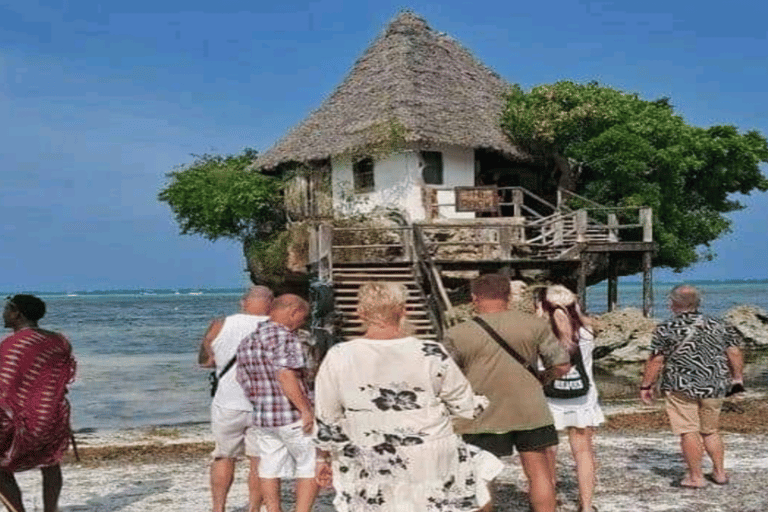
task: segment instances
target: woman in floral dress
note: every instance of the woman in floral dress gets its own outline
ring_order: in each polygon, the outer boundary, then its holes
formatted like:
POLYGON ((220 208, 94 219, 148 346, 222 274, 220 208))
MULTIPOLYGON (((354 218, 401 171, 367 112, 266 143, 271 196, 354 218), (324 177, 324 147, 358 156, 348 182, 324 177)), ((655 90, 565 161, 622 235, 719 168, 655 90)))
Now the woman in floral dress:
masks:
POLYGON ((466 444, 452 430, 452 416, 471 418, 488 401, 474 395, 468 382, 440 344, 407 336, 403 329, 406 293, 402 285, 380 282, 362 284, 359 294, 358 314, 368 328, 364 337, 336 345, 329 351, 319 369, 315 384, 317 425, 315 436, 319 447, 331 455, 335 493, 334 505, 338 511, 416 512, 421 511, 475 511, 491 501, 487 485, 504 467, 493 455, 466 444))

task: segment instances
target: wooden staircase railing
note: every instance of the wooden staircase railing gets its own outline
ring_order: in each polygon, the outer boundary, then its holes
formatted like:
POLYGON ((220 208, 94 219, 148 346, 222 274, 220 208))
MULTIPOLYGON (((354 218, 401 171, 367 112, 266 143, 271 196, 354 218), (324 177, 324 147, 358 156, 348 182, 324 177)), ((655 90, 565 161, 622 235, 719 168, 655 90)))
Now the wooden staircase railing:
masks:
POLYGON ((357 314, 357 296, 360 285, 368 281, 386 281, 399 283, 405 286, 407 293, 406 311, 408 324, 413 336, 423 339, 436 340, 439 334, 430 315, 427 305, 427 299, 421 287, 416 279, 411 265, 402 263, 383 266, 370 266, 343 264, 333 267, 333 284, 336 310, 340 317, 340 334, 343 339, 351 339, 362 336, 365 331, 364 325, 357 314))

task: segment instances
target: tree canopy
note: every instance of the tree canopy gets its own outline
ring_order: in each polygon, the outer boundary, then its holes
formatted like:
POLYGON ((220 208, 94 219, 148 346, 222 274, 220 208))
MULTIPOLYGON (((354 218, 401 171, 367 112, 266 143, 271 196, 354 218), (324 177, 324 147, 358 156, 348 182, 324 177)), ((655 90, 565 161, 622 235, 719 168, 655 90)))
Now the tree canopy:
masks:
POLYGON ((190 164, 181 166, 168 174, 169 182, 158 194, 159 201, 168 203, 183 234, 196 234, 213 241, 222 238, 239 240, 247 245, 251 242, 269 237, 285 227, 285 217, 282 194, 282 180, 248 169, 257 155, 255 150, 245 149, 242 154, 225 156, 206 154, 198 157, 190 164))
POLYGON ((760 164, 768 162, 768 140, 758 131, 739 132, 736 127, 719 125, 706 128, 691 126, 678 116, 667 98, 650 101, 640 99, 637 95, 594 84, 564 82, 538 86, 526 93, 517 86, 509 96, 501 124, 512 140, 544 163, 567 162, 569 189, 605 206, 650 206, 654 213, 654 240, 659 244, 654 265, 669 267, 678 271, 700 260, 713 258, 710 243, 730 230, 731 222, 724 214, 744 208, 742 204, 732 197, 733 193, 749 194, 752 190, 768 191, 768 179, 761 173, 760 164))

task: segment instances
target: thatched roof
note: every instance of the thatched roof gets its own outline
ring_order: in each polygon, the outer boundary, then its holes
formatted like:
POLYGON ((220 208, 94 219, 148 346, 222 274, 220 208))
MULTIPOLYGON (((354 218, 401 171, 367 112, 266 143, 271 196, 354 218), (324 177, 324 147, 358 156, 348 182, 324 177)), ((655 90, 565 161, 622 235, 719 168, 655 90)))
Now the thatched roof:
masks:
POLYGON ((423 19, 410 12, 401 12, 358 60, 347 77, 321 106, 270 149, 259 157, 255 163, 258 168, 269 169, 288 162, 306 162, 355 151, 377 144, 394 131, 403 143, 445 144, 497 150, 515 159, 525 157, 508 139, 499 127, 505 94, 511 86, 450 37, 432 30, 423 19))

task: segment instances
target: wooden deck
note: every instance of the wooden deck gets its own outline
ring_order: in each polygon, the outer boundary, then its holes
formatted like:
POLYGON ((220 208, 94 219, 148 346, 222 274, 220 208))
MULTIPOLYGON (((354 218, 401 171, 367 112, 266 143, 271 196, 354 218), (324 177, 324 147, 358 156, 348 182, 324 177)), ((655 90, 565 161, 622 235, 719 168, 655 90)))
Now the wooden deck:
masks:
MULTIPOLYGON (((317 223, 310 237, 310 266, 320 279, 331 283, 335 266, 366 265, 376 268, 407 265, 412 267, 422 286, 433 297, 434 317, 444 324, 450 316, 451 305, 442 286, 442 276, 448 271, 493 271, 503 268, 523 270, 528 269, 545 269, 577 275, 576 284, 577 292, 584 304, 589 273, 588 259, 603 258, 608 267, 608 309, 612 310, 617 301, 618 264, 624 257, 642 262, 644 289, 644 311, 647 316, 651 310, 651 258, 656 246, 652 239, 652 211, 648 208, 604 208, 582 200, 580 209, 552 205, 522 189, 513 186, 508 211, 518 214, 510 217, 496 216, 466 219, 450 219, 438 218, 406 225, 382 225, 371 220, 363 225, 351 227, 336 227, 326 222, 317 223), (542 206, 537 210, 530 206, 531 197, 542 206)), ((435 205, 435 212, 448 205, 435 205)))

